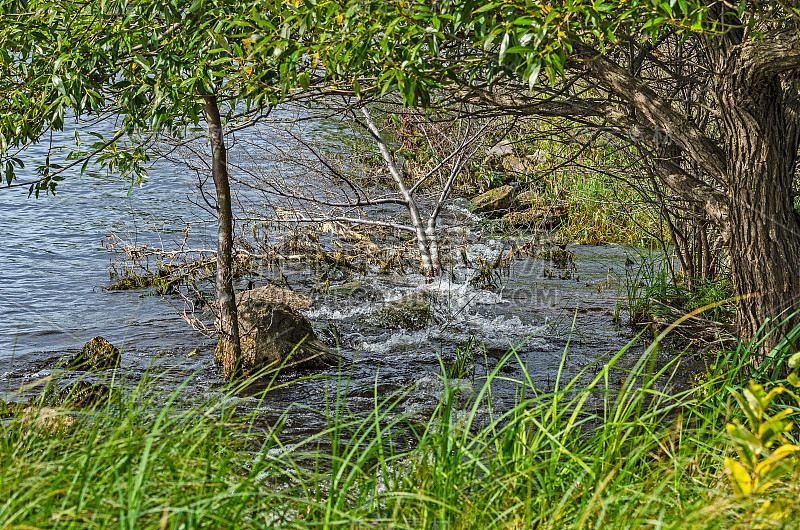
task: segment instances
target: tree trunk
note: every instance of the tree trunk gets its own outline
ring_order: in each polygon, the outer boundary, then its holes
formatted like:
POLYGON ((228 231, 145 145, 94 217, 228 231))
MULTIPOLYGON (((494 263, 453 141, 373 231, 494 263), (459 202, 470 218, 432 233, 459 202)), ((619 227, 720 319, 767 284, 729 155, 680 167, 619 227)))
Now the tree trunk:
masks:
POLYGON ((225 378, 230 379, 240 375, 241 351, 239 336, 237 312, 233 282, 233 222, 231 196, 227 166, 227 156, 221 120, 216 96, 205 94, 203 98, 205 115, 208 126, 213 159, 212 172, 217 198, 218 236, 217 265, 215 289, 220 311, 218 322, 218 331, 220 338, 218 357, 221 361, 225 378))
POLYGON ((737 298, 737 324, 742 340, 764 337, 764 333, 773 330, 763 341, 757 351, 766 356, 800 320, 793 318, 780 327, 778 323, 800 307, 800 226, 793 205, 792 188, 798 144, 798 126, 792 115, 787 112, 779 78, 755 80, 749 79, 746 71, 725 76, 717 91, 723 116, 729 183, 732 275, 737 298), (758 337, 758 331, 768 318, 770 322, 758 337))
POLYGON ((428 239, 428 245, 430 258, 430 262, 433 268, 432 272, 434 276, 439 276, 441 273, 441 262, 439 252, 438 236, 436 230, 436 217, 431 217, 428 221, 426 231, 426 235, 428 239))
POLYGON ((422 271, 428 283, 441 273, 438 256, 438 245, 434 244, 435 260, 434 258, 425 225, 413 196, 407 185, 400 169, 396 164, 390 151, 379 129, 375 124, 366 106, 360 110, 365 118, 366 128, 370 131, 379 148, 382 157, 406 204, 414 230, 421 261, 422 271))

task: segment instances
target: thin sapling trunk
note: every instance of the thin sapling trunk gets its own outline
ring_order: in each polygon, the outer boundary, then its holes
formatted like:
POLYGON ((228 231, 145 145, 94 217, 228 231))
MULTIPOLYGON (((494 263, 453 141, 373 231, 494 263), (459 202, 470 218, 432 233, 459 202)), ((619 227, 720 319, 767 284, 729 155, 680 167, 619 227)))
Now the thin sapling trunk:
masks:
POLYGON ((220 337, 217 359, 221 361, 225 378, 230 379, 236 377, 240 371, 241 354, 236 303, 233 285, 233 220, 231 195, 229 182, 226 147, 216 95, 203 94, 204 110, 208 128, 213 159, 212 172, 217 198, 218 236, 217 267, 215 283, 215 291, 219 306, 218 332, 220 337))

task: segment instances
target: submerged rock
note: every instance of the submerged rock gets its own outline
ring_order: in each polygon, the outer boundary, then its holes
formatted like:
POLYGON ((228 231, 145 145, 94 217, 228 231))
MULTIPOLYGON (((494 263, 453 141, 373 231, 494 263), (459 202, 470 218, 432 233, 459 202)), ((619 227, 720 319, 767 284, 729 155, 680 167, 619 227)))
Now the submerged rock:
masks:
POLYGON ((416 382, 413 389, 403 403, 403 413, 411 415, 425 415, 433 413, 440 404, 448 400, 453 404, 462 407, 466 405, 474 394, 474 385, 469 379, 450 379, 446 381, 436 375, 426 375, 416 382))
POLYGON ((114 368, 118 366, 121 358, 119 350, 104 338, 97 336, 86 343, 82 349, 70 359, 67 362, 65 368, 74 370, 99 371, 114 368))
POLYGON ((364 319, 365 323, 379 327, 390 329, 420 330, 425 328, 430 320, 431 316, 430 303, 426 300, 415 297, 410 297, 399 301, 390 303, 385 306, 380 308, 364 319))
POLYGON ((33 399, 31 404, 38 403, 51 407, 60 407, 77 408, 90 406, 100 404, 114 396, 117 395, 117 391, 112 391, 107 385, 96 383, 90 383, 86 381, 78 381, 74 383, 60 388, 54 385, 48 386, 40 397, 33 399))
MULTIPOLYGON (((279 367, 288 358, 287 365, 305 368, 323 368, 336 361, 336 355, 316 337, 311 322, 286 303, 270 301, 269 297, 243 293, 237 299, 239 331, 242 354, 242 370, 247 375, 251 375, 269 366, 279 367)), ((215 352, 215 361, 221 362, 221 351, 219 347, 215 352)), ((291 303, 303 301, 298 298, 291 303)))
POLYGON ((515 194, 515 188, 510 185, 504 185, 488 191, 472 199, 472 202, 475 206, 475 213, 483 213, 498 214, 508 210, 511 206, 513 202, 515 194))

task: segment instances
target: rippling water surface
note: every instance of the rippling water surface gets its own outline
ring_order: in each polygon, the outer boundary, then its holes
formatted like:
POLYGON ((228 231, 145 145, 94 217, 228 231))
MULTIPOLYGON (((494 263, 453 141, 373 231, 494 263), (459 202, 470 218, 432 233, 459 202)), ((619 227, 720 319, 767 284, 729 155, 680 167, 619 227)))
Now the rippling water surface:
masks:
MULTIPOLYGON (((59 358, 100 334, 122 349, 124 369, 132 383, 157 362, 160 383, 169 390, 194 373, 185 394, 203 396, 221 381, 218 370, 209 363, 214 342, 191 329, 164 298, 140 296, 141 291, 106 291, 112 254, 100 244, 109 231, 134 237, 140 242, 175 247, 189 223, 192 246, 213 248, 213 221, 189 201, 195 197, 192 176, 179 167, 161 163, 151 170, 149 181, 129 194, 125 184, 97 175, 67 178, 55 197, 30 198, 21 190, 0 190, 0 262, 0 300, 6 309, 0 323, 0 382, 7 398, 22 399, 14 390, 49 374, 59 358)), ((402 406, 406 413, 431 407, 439 398, 440 359, 452 359, 457 349, 470 343, 476 358, 476 386, 507 349, 516 347, 519 358, 503 372, 509 381, 495 389, 494 403, 499 409, 513 402, 525 367, 536 388, 551 389, 568 342, 566 376, 575 374, 600 356, 620 349, 633 337, 629 328, 613 323, 614 307, 629 248, 576 246, 571 248, 577 258, 577 275, 563 280, 552 263, 530 259, 518 261, 497 289, 478 289, 469 283, 473 270, 455 267, 442 279, 427 286, 418 274, 357 276, 343 271, 338 282, 360 281, 359 297, 348 294, 316 295, 316 305, 304 313, 315 323, 335 325, 344 366, 317 375, 335 376, 342 371, 350 377, 349 406, 368 410, 372 406, 375 387, 382 393, 417 385, 402 406), (369 315, 382 306, 412 295, 430 302, 433 319, 427 328, 415 331, 384 329, 370 322, 369 315)), ((278 412, 297 402, 322 410, 327 390, 323 379, 311 379, 271 393, 267 401, 241 396, 242 403, 278 412)), ((470 254, 492 259, 504 246, 473 228, 467 234, 470 254)), ((296 289, 309 293, 320 273, 293 265, 283 269, 296 289)), ((300 433, 325 425, 321 415, 298 411, 286 427, 300 433)), ((28 168, 47 155, 44 147, 31 149, 26 160, 28 168)), ((633 362, 642 351, 634 347, 622 364, 633 362)), ((298 374, 286 374, 282 382, 298 374)))

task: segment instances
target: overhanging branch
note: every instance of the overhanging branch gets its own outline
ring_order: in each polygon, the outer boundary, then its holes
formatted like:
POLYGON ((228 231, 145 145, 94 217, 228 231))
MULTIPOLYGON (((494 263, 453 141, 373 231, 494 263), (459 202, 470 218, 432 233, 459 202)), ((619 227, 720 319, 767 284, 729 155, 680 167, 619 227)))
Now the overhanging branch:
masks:
POLYGON ((723 183, 727 180, 726 158, 724 152, 687 117, 673 108, 671 104, 660 96, 642 80, 637 78, 602 54, 588 46, 581 44, 575 44, 571 67, 585 70, 588 75, 610 91, 628 102, 649 121, 656 126, 662 127, 670 137, 692 161, 701 167, 718 182, 723 183))

